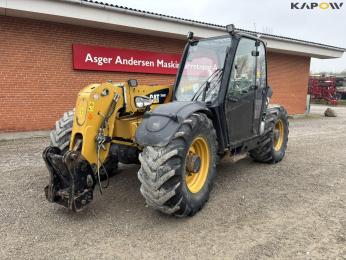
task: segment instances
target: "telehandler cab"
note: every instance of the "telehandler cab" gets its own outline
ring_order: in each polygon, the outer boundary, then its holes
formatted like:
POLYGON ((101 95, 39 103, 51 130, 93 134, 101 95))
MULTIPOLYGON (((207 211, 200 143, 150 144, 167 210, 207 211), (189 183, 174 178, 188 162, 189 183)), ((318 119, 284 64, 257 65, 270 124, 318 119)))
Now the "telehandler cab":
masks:
POLYGON ((261 39, 235 31, 232 25, 228 27, 228 35, 198 40, 193 38, 193 33, 188 33, 188 42, 184 51, 173 87, 157 85, 138 85, 136 80, 120 83, 109 82, 89 85, 78 94, 75 110, 66 113, 56 124, 56 128, 51 133, 51 145, 44 150, 43 157, 50 174, 50 180, 45 189, 45 195, 48 200, 62 205, 74 211, 78 211, 92 201, 94 188, 97 184, 102 192, 104 181, 116 172, 118 163, 141 163, 138 175, 141 184, 140 190, 148 205, 164 213, 179 216, 192 216, 202 208, 208 199, 216 174, 216 166, 219 158, 227 154, 235 158, 242 158, 248 155, 258 162, 277 163, 284 157, 288 139, 288 125, 287 112, 282 106, 270 107, 268 105, 272 92, 267 83, 266 45, 261 39))

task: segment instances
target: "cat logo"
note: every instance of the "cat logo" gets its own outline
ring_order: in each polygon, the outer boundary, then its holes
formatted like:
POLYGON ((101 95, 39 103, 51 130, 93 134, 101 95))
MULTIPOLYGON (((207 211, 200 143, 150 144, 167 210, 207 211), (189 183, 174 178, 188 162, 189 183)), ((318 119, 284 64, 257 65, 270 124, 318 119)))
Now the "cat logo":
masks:
POLYGON ((168 87, 167 89, 162 89, 151 93, 147 95, 150 99, 152 99, 154 104, 160 104, 164 103, 167 96, 169 92, 169 91, 168 87))
MULTIPOLYGON (((153 104, 161 103, 160 102, 160 94, 151 94, 150 93, 149 98, 153 100, 153 104)), ((166 96, 165 94, 164 97, 166 96)))

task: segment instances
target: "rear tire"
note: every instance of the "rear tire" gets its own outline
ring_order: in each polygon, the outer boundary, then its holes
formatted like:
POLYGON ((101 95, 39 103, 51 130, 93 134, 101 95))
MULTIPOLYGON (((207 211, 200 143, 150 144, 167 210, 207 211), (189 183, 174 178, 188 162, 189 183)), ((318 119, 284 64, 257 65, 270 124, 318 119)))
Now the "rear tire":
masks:
POLYGON ((70 142, 71 135, 73 124, 74 115, 74 111, 69 111, 64 113, 63 117, 61 117, 57 122, 56 120, 55 129, 50 132, 51 144, 53 146, 59 147, 62 152, 62 154, 64 154, 68 151, 70 142))
MULTIPOLYGON (((74 111, 69 111, 64 113, 63 117, 56 121, 55 128, 50 132, 51 144, 53 146, 59 147, 64 155, 69 149, 70 142, 73 125, 74 115, 74 111)), ((116 154, 111 153, 112 150, 110 148, 110 152, 104 163, 108 176, 114 176, 118 167, 118 160, 116 154)), ((104 174, 101 167, 101 178, 104 179, 104 174)))
POLYGON ((284 107, 276 107, 268 109, 265 121, 265 130, 263 135, 260 139, 258 147, 251 151, 250 152, 250 156, 256 161, 266 163, 276 163, 282 160, 285 154, 287 146, 288 141, 289 127, 287 112, 284 107))
POLYGON ((216 132, 210 119, 205 114, 195 113, 186 119, 173 138, 168 144, 162 147, 149 146, 145 147, 139 158, 141 165, 138 175, 141 185, 140 190, 146 201, 149 206, 166 214, 183 217, 188 216, 192 216, 202 209, 202 208, 207 201, 216 175, 217 147, 216 132), (194 155, 200 153, 200 167, 197 173, 188 172, 186 168, 187 159, 187 155, 191 156, 191 147, 195 147, 194 155))

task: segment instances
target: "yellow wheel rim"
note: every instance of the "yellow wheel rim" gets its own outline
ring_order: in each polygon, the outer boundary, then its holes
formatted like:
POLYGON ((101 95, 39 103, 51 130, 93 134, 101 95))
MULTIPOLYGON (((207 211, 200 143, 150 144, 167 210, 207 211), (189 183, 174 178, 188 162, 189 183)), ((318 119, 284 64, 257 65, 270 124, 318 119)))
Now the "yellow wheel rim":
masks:
POLYGON ((284 138, 284 124, 282 120, 280 119, 276 122, 274 130, 274 149, 275 151, 279 151, 281 148, 283 144, 284 138))
POLYGON ((191 193, 198 193, 203 187, 204 186, 207 179, 209 169, 210 159, 210 154, 209 147, 207 142, 203 137, 199 136, 199 137, 195 138, 191 144, 189 148, 187 156, 195 155, 199 157, 201 162, 199 170, 196 173, 186 170, 185 180, 187 188, 188 188, 191 193))

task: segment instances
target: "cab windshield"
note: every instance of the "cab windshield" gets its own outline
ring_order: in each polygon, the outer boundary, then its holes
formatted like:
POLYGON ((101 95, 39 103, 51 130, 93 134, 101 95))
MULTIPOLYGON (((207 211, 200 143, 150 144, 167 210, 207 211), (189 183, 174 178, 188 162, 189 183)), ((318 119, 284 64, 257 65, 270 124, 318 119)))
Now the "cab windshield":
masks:
POLYGON ((221 80, 223 73, 223 68, 227 51, 231 44, 231 37, 226 37, 224 38, 217 38, 193 42, 189 47, 182 73, 175 93, 176 100, 180 101, 201 100, 203 95, 199 94, 203 92, 201 88, 205 88, 207 80, 210 82, 205 101, 212 101, 217 97, 220 87, 221 80))

